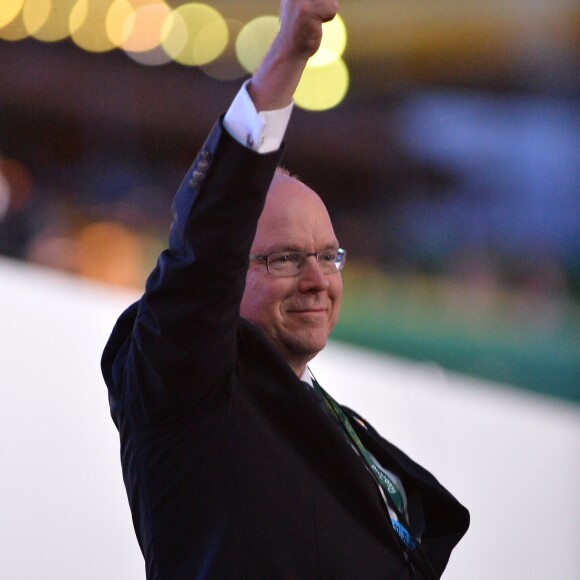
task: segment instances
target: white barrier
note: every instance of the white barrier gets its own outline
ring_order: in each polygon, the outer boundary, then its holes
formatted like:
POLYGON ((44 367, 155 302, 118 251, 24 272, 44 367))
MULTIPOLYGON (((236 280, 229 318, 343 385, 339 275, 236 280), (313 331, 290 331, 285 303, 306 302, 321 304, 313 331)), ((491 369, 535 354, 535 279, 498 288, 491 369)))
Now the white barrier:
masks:
MULTIPOLYGON (((0 259, 0 546, 0 578, 15 580, 143 580, 145 568, 134 536, 121 475, 117 434, 109 416, 106 389, 100 375, 99 357, 114 321, 133 296, 112 289, 0 259)), ((580 409, 478 380, 447 373, 432 365, 419 365, 333 342, 311 365, 318 379, 340 401, 356 409, 384 434, 430 470, 471 509, 472 528, 454 553, 444 578, 451 580, 574 580, 580 577, 580 526, 580 454, 580 409)))

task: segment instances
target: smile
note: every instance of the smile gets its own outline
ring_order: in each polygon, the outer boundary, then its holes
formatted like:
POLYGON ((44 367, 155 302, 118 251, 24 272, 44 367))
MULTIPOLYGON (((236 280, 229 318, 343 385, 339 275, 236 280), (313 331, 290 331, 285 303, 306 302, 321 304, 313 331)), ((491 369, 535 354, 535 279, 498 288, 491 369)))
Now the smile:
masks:
POLYGON ((326 314, 327 310, 326 308, 306 308, 304 309, 294 309, 288 310, 289 315, 290 314, 305 315, 315 315, 326 314))

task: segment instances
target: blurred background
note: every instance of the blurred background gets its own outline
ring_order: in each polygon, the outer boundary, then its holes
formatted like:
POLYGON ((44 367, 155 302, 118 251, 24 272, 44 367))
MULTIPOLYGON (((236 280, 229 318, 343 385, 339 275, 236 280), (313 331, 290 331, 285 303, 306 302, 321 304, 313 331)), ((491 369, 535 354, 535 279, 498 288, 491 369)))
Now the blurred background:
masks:
MULTIPOLYGON (((576 402, 580 401, 580 146, 579 66, 580 10, 574 0, 407 0, 362 0, 343 3, 340 20, 330 25, 323 50, 302 83, 287 140, 286 165, 322 194, 329 207, 340 241, 349 251, 344 312, 334 338, 506 382, 576 402)), ((114 284, 140 289, 167 237, 171 198, 215 118, 226 109, 243 78, 256 66, 276 29, 277 2, 262 0, 189 4, 148 0, 3 0, 0 10, 0 254, 114 284)))
MULTIPOLYGON (((356 344, 396 360, 428 362, 434 373, 421 378, 441 388, 440 375, 469 377, 499 406, 498 393, 578 419, 580 396, 580 116, 579 87, 580 9, 574 0, 343 0, 340 19, 327 26, 324 46, 303 77, 286 143, 285 164, 322 195, 334 220, 336 233, 349 254, 342 315, 333 337, 354 353, 356 344)), ((167 238, 171 198, 216 117, 225 111, 243 79, 255 68, 275 32, 278 3, 272 0, 224 0, 190 4, 174 0, 0 0, 0 256, 0 292, 19 262, 51 277, 56 271, 102 297, 113 294, 115 307, 137 295, 167 238)), ((18 274, 20 285, 6 300, 33 290, 41 297, 48 280, 18 274)), ((578 429, 567 433, 577 451, 567 473, 578 477, 578 429)), ((1 340, 12 341, 14 329, 0 319, 1 340)), ((570 579, 580 571, 577 555, 566 563, 570 579)), ((78 322, 94 328, 80 308, 78 322)), ((501 577, 496 573, 457 577, 501 577)), ((575 496, 570 514, 579 514, 575 496)), ((115 320, 108 309, 107 330, 115 320)), ((471 386, 452 393, 473 393, 471 386)), ((25 316, 31 306, 18 304, 25 316)), ((0 352, 11 352, 4 341, 0 352)))

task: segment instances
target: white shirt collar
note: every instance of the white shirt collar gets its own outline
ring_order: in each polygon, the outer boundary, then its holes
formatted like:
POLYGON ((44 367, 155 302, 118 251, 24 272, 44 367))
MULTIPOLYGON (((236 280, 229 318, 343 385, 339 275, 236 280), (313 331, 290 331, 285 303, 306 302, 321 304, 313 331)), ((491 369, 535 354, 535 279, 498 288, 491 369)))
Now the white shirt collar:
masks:
POLYGON ((312 376, 308 367, 309 366, 307 366, 302 374, 300 378, 300 380, 306 383, 310 386, 313 387, 312 376))

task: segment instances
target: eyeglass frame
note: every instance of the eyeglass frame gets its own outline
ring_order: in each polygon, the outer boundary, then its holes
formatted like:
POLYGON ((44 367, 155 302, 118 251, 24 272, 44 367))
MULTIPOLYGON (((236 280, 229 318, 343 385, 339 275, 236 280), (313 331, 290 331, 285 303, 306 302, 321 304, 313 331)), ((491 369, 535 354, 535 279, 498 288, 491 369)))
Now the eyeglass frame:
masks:
MULTIPOLYGON (((266 265, 267 270, 270 275, 281 278, 288 277, 296 277, 300 275, 308 258, 311 257, 316 257, 317 264, 320 264, 319 256, 331 250, 327 249, 316 252, 306 252, 294 250, 279 251, 268 254, 252 254, 249 256, 250 260, 256 261, 266 265), (281 256, 285 254, 298 254, 302 259, 300 269, 294 274, 279 274, 270 270, 270 257, 277 255, 281 256)), ((334 262, 333 263, 337 269, 331 272, 322 272, 326 275, 332 275, 343 270, 346 260, 347 251, 342 248, 337 248, 334 262)))

